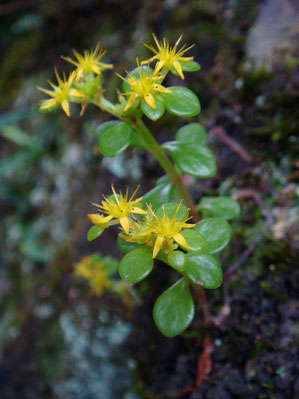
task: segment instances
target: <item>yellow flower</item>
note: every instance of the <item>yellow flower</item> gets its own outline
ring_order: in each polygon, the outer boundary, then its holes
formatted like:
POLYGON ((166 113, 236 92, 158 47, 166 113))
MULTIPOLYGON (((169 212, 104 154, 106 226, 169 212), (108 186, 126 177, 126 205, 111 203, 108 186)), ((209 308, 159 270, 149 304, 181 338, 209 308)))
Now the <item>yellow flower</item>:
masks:
POLYGON ((138 72, 139 76, 135 76, 131 73, 129 73, 127 78, 124 78, 118 74, 117 75, 122 79, 128 83, 131 89, 121 94, 129 96, 129 99, 124 111, 125 112, 131 107, 136 99, 139 98, 146 101, 146 102, 152 109, 156 110, 156 102, 155 104, 154 94, 161 92, 164 93, 171 93, 171 91, 160 84, 158 82, 164 78, 162 75, 158 74, 156 70, 151 74, 149 68, 140 67, 138 59, 137 60, 138 72))
POLYGON ((103 268, 103 262, 99 259, 94 256, 89 256, 81 259, 79 263, 74 266, 75 270, 75 275, 79 277, 85 278, 88 282, 93 291, 98 295, 99 295, 110 287, 111 283, 108 278, 108 274, 103 268))
POLYGON ((85 96, 77 90, 71 87, 74 81, 76 75, 76 71, 72 71, 67 80, 65 75, 63 75, 63 81, 59 76, 57 71, 55 68, 55 74, 57 79, 58 85, 54 85, 52 82, 48 82, 50 86, 51 86, 53 90, 49 90, 38 87, 38 89, 52 97, 51 99, 42 100, 40 108, 41 110, 45 110, 51 108, 55 106, 60 105, 68 117, 70 115, 70 111, 69 106, 70 96, 79 97, 77 98, 81 99, 85 96))
POLYGON ((151 240, 153 236, 156 237, 154 246, 153 255, 154 259, 162 248, 167 249, 171 247, 174 241, 182 247, 186 249, 190 249, 185 239, 182 234, 180 234, 183 228, 191 228, 195 226, 195 224, 191 224, 185 223, 191 218, 183 216, 177 221, 177 215, 181 204, 179 204, 173 217, 169 218, 166 213, 163 206, 163 216, 161 220, 157 217, 151 208, 149 206, 149 210, 153 217, 152 222, 150 227, 147 231, 142 234, 148 236, 151 240))
POLYGON ((192 45, 185 49, 186 45, 183 45, 183 47, 177 51, 177 48, 181 40, 183 35, 180 36, 173 47, 170 46, 168 41, 165 37, 160 44, 155 35, 153 33, 153 37, 157 47, 156 50, 153 45, 149 44, 143 44, 156 55, 147 60, 142 62, 142 64, 146 64, 151 62, 157 60, 156 68, 155 68, 158 72, 164 67, 169 69, 174 68, 183 81, 184 77, 181 64, 180 62, 188 61, 192 61, 194 57, 183 57, 183 53, 184 54, 191 49, 195 45, 192 45))
POLYGON ((102 70, 109 69, 113 68, 113 65, 100 62, 100 60, 106 53, 106 51, 100 49, 100 44, 98 43, 94 51, 90 50, 85 50, 81 55, 77 51, 73 50, 74 56, 77 58, 74 60, 69 57, 61 57, 66 61, 73 64, 78 68, 76 72, 77 76, 76 80, 79 80, 82 75, 85 74, 94 73, 98 75, 102 75, 102 70))
POLYGON ((104 197, 104 200, 101 205, 93 204, 102 210, 102 211, 109 216, 106 216, 98 214, 89 214, 88 217, 90 221, 98 226, 104 226, 114 218, 118 219, 122 227, 127 235, 129 231, 129 218, 131 214, 147 214, 147 211, 135 206, 138 203, 143 199, 143 197, 133 200, 133 196, 134 197, 139 187, 135 191, 132 196, 128 200, 128 189, 124 196, 121 191, 118 196, 115 191, 112 185, 112 189, 114 197, 104 197))

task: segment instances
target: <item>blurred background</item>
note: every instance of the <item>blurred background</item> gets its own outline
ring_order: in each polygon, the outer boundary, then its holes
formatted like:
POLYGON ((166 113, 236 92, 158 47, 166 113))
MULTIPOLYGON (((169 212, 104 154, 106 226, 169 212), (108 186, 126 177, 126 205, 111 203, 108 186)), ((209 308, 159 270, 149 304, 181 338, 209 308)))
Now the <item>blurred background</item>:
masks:
MULTIPOLYGON (((298 148, 295 144, 298 130, 299 58, 299 6, 297 0, 229 0, 143 0, 74 0, 70 2, 55 0, 17 0, 0 2, 0 203, 1 207, 0 246, 0 397, 4 399, 139 399, 187 398, 192 399, 275 398, 292 399, 299 396, 298 371, 298 312, 296 254, 298 250, 298 148), (95 128, 109 117, 90 105, 83 117, 79 117, 80 110, 74 106, 70 119, 60 110, 49 114, 39 114, 38 101, 45 97, 35 86, 47 87, 47 79, 55 82, 54 69, 69 71, 69 67, 59 56, 70 56, 73 48, 79 51, 93 47, 99 42, 108 51, 104 61, 114 63, 115 69, 106 73, 104 85, 112 100, 120 83, 114 72, 122 74, 135 66, 135 57, 148 58, 150 53, 140 43, 151 41, 152 31, 161 39, 165 36, 173 43, 183 33, 183 42, 197 45, 190 52, 202 66, 200 71, 187 75, 183 83, 174 76, 167 77, 167 85, 184 84, 196 92, 202 104, 202 114, 192 119, 203 124, 209 133, 209 145, 216 154, 219 170, 216 178, 200 181, 186 180, 197 202, 202 195, 232 195, 240 200, 243 210, 241 218, 233 224, 233 242, 221 257, 224 268, 229 268, 250 247, 249 253, 222 294, 221 289, 207 293, 213 312, 219 311, 225 298, 230 305, 231 313, 220 326, 210 331, 215 349, 212 357, 213 370, 201 385, 193 389, 197 372, 197 363, 202 350, 201 314, 199 309, 193 325, 180 337, 169 339, 159 334, 152 320, 152 307, 155 299, 176 277, 159 266, 146 281, 125 297, 108 292, 97 296, 92 294, 88 285, 74 276, 74 264, 95 252, 121 258, 115 243, 117 230, 109 229, 100 239, 87 243, 86 234, 90 225, 86 216, 92 209, 90 201, 98 202, 102 193, 109 193, 112 181, 119 189, 141 185, 140 193, 145 194, 163 173, 153 159, 143 151, 131 149, 113 159, 102 158, 96 148, 95 128)), ((159 122, 151 125, 159 141, 171 140, 176 130, 187 121, 166 114, 159 122)))

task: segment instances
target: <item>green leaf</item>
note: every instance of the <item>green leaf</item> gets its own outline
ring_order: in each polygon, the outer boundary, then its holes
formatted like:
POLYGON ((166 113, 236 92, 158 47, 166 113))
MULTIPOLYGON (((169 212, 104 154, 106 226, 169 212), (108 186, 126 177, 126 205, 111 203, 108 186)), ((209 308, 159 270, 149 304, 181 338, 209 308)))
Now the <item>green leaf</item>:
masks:
MULTIPOLYGON (((148 70, 148 71, 150 75, 153 73, 153 69, 148 66, 149 65, 145 65, 143 66, 137 67, 130 71, 129 74, 127 74, 126 78, 128 78, 130 73, 131 77, 132 75, 135 77, 136 77, 139 79, 140 74, 139 71, 144 70, 148 70)), ((122 86, 123 91, 129 91, 131 90, 131 86, 125 81, 123 81, 122 86)))
POLYGON ((207 178, 211 177, 215 175, 217 170, 217 166, 215 157, 212 151, 206 146, 202 146, 194 145, 194 143, 186 143, 178 141, 174 141, 170 142, 166 142, 161 146, 165 149, 170 153, 176 164, 183 172, 193 176, 203 178, 207 178))
POLYGON ((155 211, 160 207, 162 203, 167 203, 171 201, 180 201, 180 196, 176 188, 167 176, 164 176, 157 181, 157 186, 152 189, 145 195, 144 194, 143 202, 147 203, 152 205, 152 209, 155 211))
POLYGON ((92 226, 88 231, 87 235, 87 239, 88 241, 92 241, 97 238, 102 234, 105 229, 101 227, 97 226, 92 226))
POLYGON ((207 242, 203 235, 201 234, 197 231, 193 229, 189 229, 181 232, 181 234, 185 239, 188 245, 189 245, 190 251, 201 251, 205 250, 207 246, 207 242))
POLYGON ((126 254, 134 250, 135 249, 140 247, 141 245, 136 243, 127 241, 123 239, 119 234, 117 240, 117 245, 120 251, 126 254))
POLYGON ((240 216, 241 210, 239 202, 229 197, 220 196, 218 197, 204 197, 199 201, 198 209, 202 212, 205 217, 214 216, 230 220, 234 219, 240 216))
POLYGON ((179 204, 175 203, 167 203, 162 206, 156 211, 156 215, 161 221, 163 217, 163 207, 167 216, 171 219, 175 214, 177 211, 176 221, 182 218, 183 217, 187 218, 189 215, 188 208, 182 203, 179 204), (177 210, 178 206, 179 207, 178 212, 177 210))
POLYGON ((153 267, 152 249, 146 246, 142 246, 142 247, 135 249, 124 256, 120 262, 119 267, 119 273, 122 279, 129 284, 133 284, 137 283, 146 277, 151 271, 153 267))
POLYGON ((155 323, 160 332, 169 337, 173 337, 183 332, 192 322, 194 315, 194 303, 190 291, 188 282, 183 278, 168 289, 159 297, 155 303, 153 311, 153 315, 155 323))
POLYGON ((185 255, 183 252, 179 251, 174 251, 170 253, 169 253, 167 259, 170 265, 171 266, 178 271, 181 272, 184 270, 185 260, 185 255))
POLYGON ((156 107, 157 107, 155 111, 152 107, 151 107, 143 100, 141 103, 141 108, 145 115, 150 119, 154 121, 159 120, 157 119, 161 118, 164 113, 165 109, 164 105, 162 102, 155 98, 156 107))
POLYGON ((130 142, 130 146, 137 148, 146 149, 147 149, 147 145, 142 138, 139 133, 132 129, 132 132, 130 142))
POLYGON ((171 186, 170 184, 168 185, 159 185, 155 187, 146 194, 143 199, 144 202, 152 205, 152 209, 155 210, 161 206, 161 203, 169 202, 170 198, 170 194, 171 186))
POLYGON ((174 138, 178 141, 193 143, 195 143, 199 145, 203 145, 205 143, 207 135, 206 131, 203 126, 198 123, 191 123, 184 126, 178 130, 174 138))
POLYGON ((199 70, 200 70, 201 67, 200 64, 194 61, 180 61, 181 66, 183 71, 190 72, 195 72, 199 70))
POLYGON ((161 93, 159 96, 162 100, 167 110, 171 113, 177 116, 184 117, 191 117, 197 115, 200 111, 201 107, 198 99, 196 95, 192 91, 187 88, 179 86, 169 87, 169 89, 173 92, 169 93, 161 93))
POLYGON ((109 157, 113 157, 119 154, 125 150, 129 146, 130 142, 131 135, 133 130, 130 124, 123 122, 118 122, 107 129, 100 137, 98 145, 100 150, 103 155, 109 157))
POLYGON ((22 147, 35 149, 39 149, 41 147, 40 146, 36 138, 26 132, 22 130, 19 127, 11 125, 5 126, 1 128, 0 129, 0 136, 1 136, 9 140, 22 147))
POLYGON ((107 121, 98 126, 95 130, 95 135, 97 140, 99 140, 102 135, 109 129, 114 126, 120 123, 119 121, 107 121))
POLYGON ((186 254, 185 273, 190 279, 194 284, 202 285, 205 289, 214 289, 220 287, 222 283, 223 279, 223 275, 221 267, 217 259, 213 255, 190 252, 191 253, 186 254))
POLYGON ((214 217, 216 218, 207 218, 202 220, 196 225, 195 229, 199 232, 206 238, 207 244, 206 251, 209 253, 216 253, 220 251, 226 247, 229 242, 231 238, 231 228, 228 222, 224 219, 214 217))

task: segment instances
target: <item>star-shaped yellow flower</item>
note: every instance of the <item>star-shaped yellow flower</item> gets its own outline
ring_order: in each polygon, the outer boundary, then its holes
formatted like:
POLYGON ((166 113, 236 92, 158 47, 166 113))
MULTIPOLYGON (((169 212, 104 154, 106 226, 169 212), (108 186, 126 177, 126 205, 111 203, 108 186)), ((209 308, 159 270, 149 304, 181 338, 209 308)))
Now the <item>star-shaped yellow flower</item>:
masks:
POLYGON ((152 109, 156 110, 156 105, 154 95, 160 92, 165 93, 171 93, 171 91, 160 84, 158 82, 164 78, 163 76, 159 74, 157 70, 152 73, 151 74, 149 68, 141 67, 138 60, 137 58, 138 74, 140 76, 136 76, 131 73, 129 73, 127 78, 124 78, 118 74, 117 75, 122 79, 127 82, 131 89, 121 94, 129 96, 129 99, 124 111, 125 112, 131 107, 136 99, 139 98, 145 101, 152 109))
POLYGON ((107 64, 100 61, 105 54, 107 54, 105 50, 100 49, 100 44, 98 43, 94 51, 90 50, 85 50, 82 55, 75 50, 73 52, 76 60, 71 59, 70 57, 66 57, 62 56, 63 59, 68 62, 71 63, 77 67, 76 75, 76 80, 79 80, 82 75, 85 74, 94 73, 98 75, 102 75, 102 70, 114 68, 112 64, 107 64))
POLYGON ((89 214, 88 217, 92 223, 98 226, 104 226, 108 224, 114 218, 118 219, 122 227, 126 234, 130 233, 129 232, 129 218, 131 214, 146 214, 148 212, 135 205, 143 199, 143 197, 133 200, 134 197, 139 187, 135 191, 132 196, 128 200, 128 189, 124 196, 121 191, 118 196, 115 191, 112 185, 112 189, 114 197, 104 197, 104 201, 102 201, 101 205, 96 204, 92 204, 101 209, 107 216, 102 215, 98 214, 89 214))
POLYGON ((71 87, 74 81, 76 76, 76 72, 74 70, 67 79, 64 73, 63 76, 63 81, 60 77, 56 69, 55 70, 55 74, 57 79, 58 85, 54 85, 52 82, 48 82, 50 86, 51 86, 53 90, 49 90, 38 87, 38 89, 52 97, 51 99, 42 100, 40 108, 42 110, 46 110, 55 106, 60 105, 68 117, 70 113, 69 104, 70 96, 78 97, 80 103, 80 99, 84 98, 84 94, 80 93, 77 89, 71 87))
POLYGON ((157 217, 153 210, 149 206, 149 211, 153 216, 151 225, 149 229, 140 235, 147 236, 151 239, 156 238, 154 243, 153 258, 155 258, 161 249, 169 247, 169 243, 173 243, 174 240, 177 243, 182 247, 188 250, 190 249, 185 239, 181 233, 182 229, 187 228, 191 228, 195 226, 195 224, 191 224, 185 223, 191 218, 183 216, 177 221, 177 215, 181 204, 179 204, 173 217, 171 219, 166 213, 163 206, 163 216, 161 220, 157 217))
POLYGON ((142 64, 146 64, 150 63, 155 60, 157 60, 156 68, 155 68, 158 72, 164 67, 169 69, 174 68, 183 81, 184 77, 182 69, 181 62, 188 61, 192 61, 194 57, 183 57, 184 54, 194 46, 194 45, 189 46, 187 49, 185 44, 178 51, 177 48, 181 40, 183 35, 180 36, 173 47, 171 46, 166 38, 163 38, 163 41, 159 43, 155 35, 153 33, 153 37, 157 47, 156 50, 153 45, 149 44, 144 44, 148 49, 152 51, 156 55, 149 59, 142 62, 142 64))
POLYGON ((98 257, 94 256, 89 256, 81 259, 79 263, 74 266, 75 270, 75 275, 79 277, 85 278, 89 283, 90 286, 95 294, 100 295, 105 291, 111 287, 111 283, 108 277, 108 274, 106 270, 104 270, 104 266, 103 262, 98 257))

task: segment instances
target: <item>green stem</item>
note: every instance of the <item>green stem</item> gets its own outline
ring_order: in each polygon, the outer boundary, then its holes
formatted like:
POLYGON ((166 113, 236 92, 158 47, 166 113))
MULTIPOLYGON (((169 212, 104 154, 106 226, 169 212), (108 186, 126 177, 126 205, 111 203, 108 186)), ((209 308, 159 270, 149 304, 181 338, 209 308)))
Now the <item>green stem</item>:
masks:
POLYGON ((184 202, 189 209, 190 207, 190 213, 194 221, 199 221, 199 215, 195 205, 190 194, 184 185, 180 176, 170 161, 165 154, 163 150, 141 119, 136 119, 135 117, 131 117, 131 121, 134 125, 141 137, 147 145, 147 149, 151 152, 165 171, 169 176, 172 181, 177 188, 182 197, 184 202))

